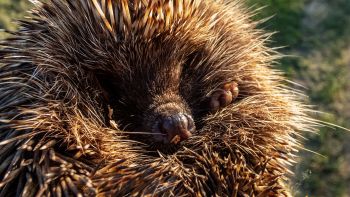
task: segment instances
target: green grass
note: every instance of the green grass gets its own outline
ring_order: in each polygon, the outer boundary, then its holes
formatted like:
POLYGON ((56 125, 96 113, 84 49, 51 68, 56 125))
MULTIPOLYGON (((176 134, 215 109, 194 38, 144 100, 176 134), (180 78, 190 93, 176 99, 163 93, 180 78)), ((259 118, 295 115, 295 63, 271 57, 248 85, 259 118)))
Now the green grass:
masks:
MULTIPOLYGON (((318 107, 314 108, 327 113, 317 115, 320 120, 350 128, 350 81, 350 1, 344 0, 321 1, 317 0, 270 0, 266 1, 250 0, 251 4, 268 5, 257 18, 261 18, 277 14, 265 24, 267 30, 280 32, 273 39, 273 46, 288 46, 281 50, 285 54, 296 56, 298 58, 286 58, 281 61, 280 69, 286 71, 288 76, 307 87, 306 93, 310 96, 310 102, 318 107)), ((350 133, 340 129, 335 129, 324 127, 318 135, 308 135, 305 147, 324 156, 305 151, 301 152, 300 164, 295 168, 296 176, 294 180, 294 187, 297 196, 350 196, 350 149, 346 146, 350 140, 350 133)))
MULTIPOLYGON (((13 19, 19 19, 23 18, 30 4, 29 1, 25 0, 0 0, 0 29, 4 29, 12 31, 16 29, 16 24, 13 19)), ((0 32, 0 39, 2 39, 6 37, 6 33, 2 32, 0 32)))

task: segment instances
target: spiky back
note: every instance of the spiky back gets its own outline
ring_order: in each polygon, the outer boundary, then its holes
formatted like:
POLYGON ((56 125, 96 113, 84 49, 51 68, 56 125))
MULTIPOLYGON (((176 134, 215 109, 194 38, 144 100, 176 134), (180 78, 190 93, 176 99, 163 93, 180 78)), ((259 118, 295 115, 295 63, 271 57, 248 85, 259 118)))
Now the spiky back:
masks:
POLYGON ((119 35, 130 36, 136 33, 145 37, 148 38, 165 31, 171 31, 172 27, 180 20, 184 20, 192 15, 193 11, 196 10, 200 3, 198 0, 172 1, 143 1, 139 0, 131 1, 124 0, 120 1, 93 0, 92 2, 98 13, 101 17, 107 29, 112 33, 119 35))
MULTIPOLYGON (((38 3, 31 19, 21 22, 20 30, 1 43, 0 64, 0 194, 32 196, 37 195, 114 195, 185 195, 202 196, 213 195, 226 196, 289 195, 284 182, 288 173, 288 166, 293 160, 293 154, 300 146, 295 137, 303 130, 314 130, 312 120, 306 115, 307 107, 300 103, 298 95, 283 85, 284 78, 276 71, 270 68, 270 64, 276 57, 275 52, 264 45, 268 36, 255 28, 256 24, 249 19, 251 15, 240 3, 226 3, 213 1, 179 0, 146 1, 80 0, 73 1, 51 0, 47 3, 38 3), (240 84, 241 96, 238 101, 215 114, 209 114, 202 119, 203 127, 173 155, 150 156, 141 144, 129 140, 115 122, 107 123, 102 94, 94 71, 99 70, 122 73, 126 77, 138 71, 129 62, 140 63, 162 55, 168 50, 172 60, 179 59, 192 65, 180 87, 190 84, 197 84, 195 93, 188 94, 186 100, 192 100, 191 106, 220 84, 224 80, 235 80, 240 84), (191 54, 195 54, 191 61, 186 61, 191 54), (139 46, 140 41, 146 47, 141 50, 139 46), (143 51, 140 58, 135 51, 143 51), (202 53, 191 53, 200 49, 202 53)), ((148 70, 141 66, 140 73, 148 70)))

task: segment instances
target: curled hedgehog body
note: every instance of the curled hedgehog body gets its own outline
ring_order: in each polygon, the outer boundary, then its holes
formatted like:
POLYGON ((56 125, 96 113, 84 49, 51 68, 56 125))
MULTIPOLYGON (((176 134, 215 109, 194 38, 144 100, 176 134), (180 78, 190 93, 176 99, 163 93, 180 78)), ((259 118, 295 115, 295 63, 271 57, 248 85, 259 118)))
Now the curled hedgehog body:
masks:
POLYGON ((158 196, 288 196, 289 192, 286 183, 289 172, 288 168, 294 161, 294 154, 300 146, 297 139, 301 131, 314 130, 314 124, 307 114, 308 109, 300 100, 297 93, 284 85, 285 79, 270 66, 279 55, 264 44, 270 35, 256 28, 258 23, 251 20, 252 13, 237 2, 182 0, 132 1, 120 0, 50 0, 46 3, 37 1, 29 19, 20 22, 20 29, 8 39, 1 42, 0 61, 0 196, 69 196, 73 195, 94 196, 154 195, 158 196), (207 103, 218 88, 227 95, 220 87, 232 82, 238 86, 239 94, 230 97, 216 96, 218 102, 207 103), (177 116, 190 133, 174 131, 172 124, 175 120, 161 119, 161 128, 154 128, 160 116, 173 117, 174 111, 183 115, 177 116), (171 139, 164 138, 164 128, 169 136, 172 131, 171 139))

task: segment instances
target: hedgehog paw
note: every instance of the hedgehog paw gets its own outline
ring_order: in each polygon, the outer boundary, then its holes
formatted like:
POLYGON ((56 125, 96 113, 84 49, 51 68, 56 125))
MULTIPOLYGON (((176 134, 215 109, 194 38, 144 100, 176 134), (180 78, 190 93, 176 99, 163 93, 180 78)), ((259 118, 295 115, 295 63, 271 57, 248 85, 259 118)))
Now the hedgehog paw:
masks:
POLYGON ((236 82, 231 82, 223 85, 219 88, 216 90, 214 90, 210 96, 210 110, 211 112, 215 112, 227 106, 228 105, 237 98, 239 92, 238 85, 236 82))

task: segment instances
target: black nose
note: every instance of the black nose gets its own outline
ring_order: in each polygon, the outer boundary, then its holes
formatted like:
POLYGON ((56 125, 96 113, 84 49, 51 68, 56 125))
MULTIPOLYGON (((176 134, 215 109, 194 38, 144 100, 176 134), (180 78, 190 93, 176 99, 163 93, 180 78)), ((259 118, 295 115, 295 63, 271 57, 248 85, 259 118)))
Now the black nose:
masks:
POLYGON ((187 139, 192 136, 191 132, 195 130, 195 125, 193 120, 191 116, 187 115, 187 114, 186 114, 181 113, 169 116, 160 118, 159 124, 159 128, 160 132, 167 135, 168 142, 175 144, 179 143, 179 142, 187 139))

